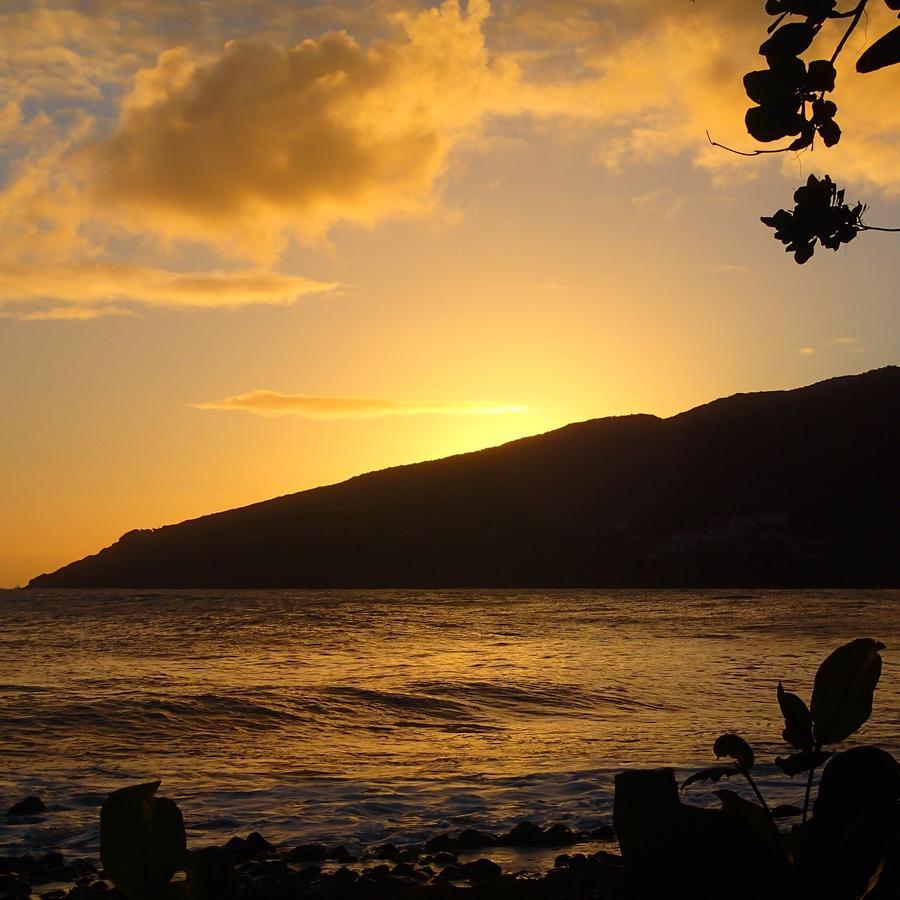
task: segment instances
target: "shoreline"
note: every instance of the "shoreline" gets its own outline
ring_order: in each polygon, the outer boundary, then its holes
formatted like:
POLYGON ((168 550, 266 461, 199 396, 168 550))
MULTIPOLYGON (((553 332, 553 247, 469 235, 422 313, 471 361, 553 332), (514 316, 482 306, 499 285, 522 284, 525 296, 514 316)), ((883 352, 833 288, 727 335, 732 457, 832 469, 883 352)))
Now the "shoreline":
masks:
MULTIPOLYGON (((277 848, 258 832, 234 836, 219 847, 233 864, 240 884, 236 897, 260 900, 294 897, 379 900, 396 897, 445 897, 460 893, 467 897, 562 898, 597 895, 616 900, 623 895, 624 868, 612 827, 606 824, 589 832, 575 831, 560 823, 543 827, 526 820, 503 834, 469 828, 458 831, 441 831, 422 844, 379 844, 353 854, 345 845, 309 843, 277 848)), ((36 856, 26 853, 0 855, 0 897, 49 900, 96 900, 98 895, 113 900, 123 897, 109 882, 97 858, 56 850, 36 856)))

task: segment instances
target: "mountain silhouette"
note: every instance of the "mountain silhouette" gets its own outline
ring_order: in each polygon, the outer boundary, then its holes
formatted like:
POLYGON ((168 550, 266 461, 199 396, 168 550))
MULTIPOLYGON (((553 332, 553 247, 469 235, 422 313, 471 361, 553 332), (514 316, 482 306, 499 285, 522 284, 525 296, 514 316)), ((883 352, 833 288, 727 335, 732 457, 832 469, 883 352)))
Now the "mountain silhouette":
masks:
POLYGON ((645 414, 592 420, 473 453, 374 472, 346 481, 161 528, 129 532, 108 549, 31 580, 30 587, 605 587, 701 587, 900 586, 900 368, 893 366, 860 375, 836 378, 796 390, 734 395, 665 419, 645 414))

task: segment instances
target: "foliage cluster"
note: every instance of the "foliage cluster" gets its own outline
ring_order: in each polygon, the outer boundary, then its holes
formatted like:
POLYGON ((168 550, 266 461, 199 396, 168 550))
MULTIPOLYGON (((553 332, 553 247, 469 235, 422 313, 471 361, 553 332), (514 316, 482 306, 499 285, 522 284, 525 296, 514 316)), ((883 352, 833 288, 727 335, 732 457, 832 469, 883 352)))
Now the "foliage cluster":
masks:
MULTIPOLYGON (((774 20, 758 52, 766 59, 766 68, 744 75, 744 88, 753 105, 746 111, 745 124, 749 135, 763 144, 793 138, 788 145, 772 150, 756 150, 743 155, 802 151, 813 148, 818 138, 826 148, 837 145, 843 135, 836 118, 838 106, 830 97, 835 90, 837 78, 836 62, 873 0, 860 0, 854 8, 843 11, 836 9, 837 0, 767 0, 765 10, 774 20), (802 57, 815 44, 827 20, 849 20, 849 24, 831 56, 806 62, 802 57)), ((807 185, 796 192, 794 211, 781 210, 761 219, 802 265, 813 256, 816 244, 835 251, 862 231, 900 231, 867 225, 862 218, 866 208, 861 202, 852 207, 844 203, 844 195, 826 174, 821 180, 811 175, 807 185)), ((900 63, 900 25, 873 42, 857 60, 857 72, 868 73, 900 63)), ((890 10, 900 10, 900 0, 882 0, 890 10)))
POLYGON ((838 648, 825 659, 815 677, 810 704, 778 683, 777 699, 784 722, 782 737, 792 751, 774 762, 790 778, 806 773, 805 795, 802 807, 788 806, 769 807, 752 773, 757 761, 752 746, 740 735, 725 734, 716 739, 712 750, 717 758, 730 760, 694 773, 683 782, 682 790, 699 781, 717 782, 736 775, 745 778, 758 802, 751 801, 730 790, 716 790, 725 813, 734 817, 776 857, 788 887, 785 895, 828 897, 837 900, 857 900, 877 885, 885 860, 897 841, 900 766, 891 754, 876 747, 856 747, 838 752, 831 749, 857 732, 871 716, 874 692, 881 673, 883 643, 862 637, 838 648), (778 819, 800 816, 788 835, 780 834, 778 819), (818 791, 811 807, 815 771, 824 765, 818 791))

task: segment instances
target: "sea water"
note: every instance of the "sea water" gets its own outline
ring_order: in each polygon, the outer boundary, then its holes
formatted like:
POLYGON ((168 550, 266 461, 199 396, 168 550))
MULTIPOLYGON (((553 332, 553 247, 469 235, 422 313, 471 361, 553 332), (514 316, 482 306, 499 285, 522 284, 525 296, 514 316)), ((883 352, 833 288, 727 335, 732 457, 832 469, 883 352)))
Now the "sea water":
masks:
MULTIPOLYGON (((193 846, 257 830, 278 845, 320 840, 358 846, 376 842, 418 840, 450 828, 504 829, 522 819, 588 828, 610 821, 614 774, 624 768, 674 766, 680 777, 712 761, 712 743, 721 732, 739 732, 754 745, 762 787, 774 802, 798 802, 804 786, 779 774, 772 761, 787 752, 776 697, 777 682, 808 698, 818 663, 836 646, 855 637, 873 637, 887 644, 873 718, 853 740, 900 750, 900 591, 795 591, 731 593, 723 591, 0 591, 0 810, 29 794, 39 794, 49 806, 47 814, 0 821, 0 849, 97 851, 98 806, 118 786, 161 779, 161 793, 180 803, 193 846)), ((695 803, 715 802, 707 786, 697 784, 685 796, 695 803)))

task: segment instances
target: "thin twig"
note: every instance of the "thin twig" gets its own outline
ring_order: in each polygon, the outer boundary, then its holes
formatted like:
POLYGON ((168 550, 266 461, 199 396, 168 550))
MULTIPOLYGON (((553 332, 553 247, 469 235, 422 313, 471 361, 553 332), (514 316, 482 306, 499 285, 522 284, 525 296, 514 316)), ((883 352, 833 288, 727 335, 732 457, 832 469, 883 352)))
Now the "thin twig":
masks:
POLYGON ((887 232, 900 233, 900 228, 890 228, 864 225, 860 225, 860 230, 871 231, 887 232))
MULTIPOLYGON (((860 0, 859 4, 852 12, 852 19, 845 33, 841 39, 831 58, 830 63, 834 64, 847 42, 850 36, 857 26, 866 10, 868 0, 860 0)), ((850 14, 846 14, 841 17, 845 17, 850 14)))
POLYGON ((709 143, 713 146, 741 156, 750 157, 767 154, 772 154, 792 151, 790 147, 786 147, 774 149, 756 149, 752 151, 745 151, 737 150, 715 141, 711 137, 707 129, 706 134, 709 143))

